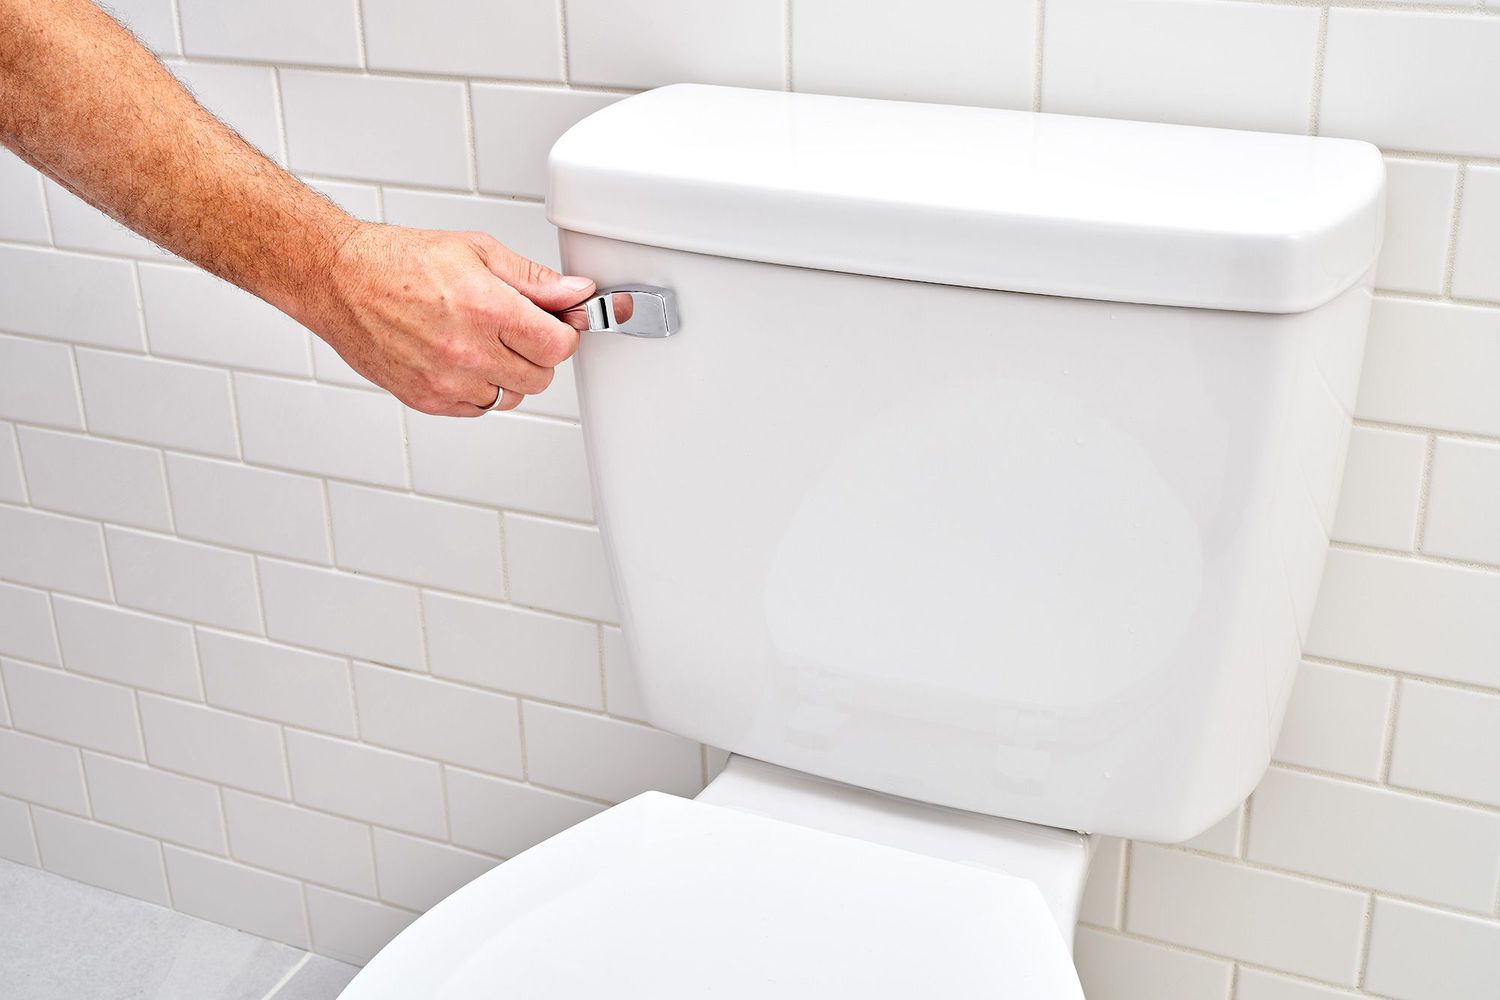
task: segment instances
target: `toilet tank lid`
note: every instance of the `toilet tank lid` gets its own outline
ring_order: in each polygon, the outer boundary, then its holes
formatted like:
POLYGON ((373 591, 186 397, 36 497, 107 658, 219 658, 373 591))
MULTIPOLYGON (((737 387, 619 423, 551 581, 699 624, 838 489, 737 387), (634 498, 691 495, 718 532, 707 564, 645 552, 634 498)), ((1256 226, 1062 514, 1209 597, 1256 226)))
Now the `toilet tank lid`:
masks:
POLYGON ((1382 230, 1384 166, 1377 148, 1360 141, 988 109, 676 84, 620 100, 574 125, 554 146, 549 157, 548 218, 561 229, 664 248, 812 268, 981 288, 1129 302, 1277 313, 1315 309, 1355 283, 1375 262, 1382 230))

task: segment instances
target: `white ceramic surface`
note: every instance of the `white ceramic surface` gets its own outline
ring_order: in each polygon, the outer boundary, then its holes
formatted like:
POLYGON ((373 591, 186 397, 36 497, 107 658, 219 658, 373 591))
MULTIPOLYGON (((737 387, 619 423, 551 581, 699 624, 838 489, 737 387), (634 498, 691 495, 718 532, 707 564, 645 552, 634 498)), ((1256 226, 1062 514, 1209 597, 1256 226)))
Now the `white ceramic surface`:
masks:
POLYGON ((1210 826, 1248 794, 1268 762, 1317 588, 1350 420, 1369 296, 1364 282, 1313 313, 1283 316, 1116 304, 940 286, 730 260, 565 233, 564 260, 606 284, 637 280, 678 289, 683 329, 666 341, 587 335, 578 359, 580 393, 602 531, 612 564, 624 631, 651 723, 760 760, 919 800, 1059 827, 1164 840, 1185 840, 1210 826))
POLYGON ((1269 312, 1298 312, 1322 305, 1361 279, 1380 247, 1384 166, 1377 148, 1363 142, 974 108, 678 84, 619 101, 575 125, 554 145, 549 159, 548 216, 561 230, 733 258, 965 286, 1105 300, 1269 312))
POLYGON ((342 996, 344 1000, 469 1000, 484 997, 645 997, 792 998, 1028 997, 1037 1000, 1083 1000, 1071 961, 1037 887, 1025 879, 651 791, 585 821, 467 885, 416 921, 363 970, 342 996), (577 941, 588 941, 587 958, 580 957, 577 941))

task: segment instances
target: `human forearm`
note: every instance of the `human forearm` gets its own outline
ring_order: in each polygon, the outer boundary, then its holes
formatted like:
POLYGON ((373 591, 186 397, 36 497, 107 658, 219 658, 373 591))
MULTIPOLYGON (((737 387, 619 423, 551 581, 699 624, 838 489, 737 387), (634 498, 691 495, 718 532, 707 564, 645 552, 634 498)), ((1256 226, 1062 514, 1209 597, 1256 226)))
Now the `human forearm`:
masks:
POLYGON ((0 140, 42 171, 141 234, 306 321, 314 310, 340 243, 357 227, 356 221, 287 174, 199 106, 177 80, 116 23, 87 0, 0 0, 0 140))
POLYGON ((555 368, 575 350, 583 320, 576 309, 565 322, 552 315, 576 306, 594 290, 587 278, 567 278, 513 253, 486 234, 423 231, 358 222, 277 166, 210 115, 137 41, 87 0, 0 0, 0 141, 83 198, 154 241, 268 301, 307 326, 369 380, 387 389, 409 406, 434 414, 478 416, 493 405, 504 410, 549 385, 555 368))

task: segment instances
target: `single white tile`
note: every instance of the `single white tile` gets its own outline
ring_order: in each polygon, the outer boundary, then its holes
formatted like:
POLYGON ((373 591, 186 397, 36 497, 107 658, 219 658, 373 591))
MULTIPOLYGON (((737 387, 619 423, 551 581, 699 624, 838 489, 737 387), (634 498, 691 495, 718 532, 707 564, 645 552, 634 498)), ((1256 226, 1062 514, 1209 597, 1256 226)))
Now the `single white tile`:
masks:
POLYGON ((1409 680, 1403 680, 1389 779, 1390 783, 1500 806, 1500 694, 1481 693, 1409 680))
POLYGON ((439 766, 431 761, 290 729, 286 735, 295 801, 305 805, 416 834, 439 838, 446 837, 446 823, 439 766))
POLYGON ((395 904, 419 911, 426 911, 452 893, 495 866, 496 860, 446 845, 434 843, 376 828, 374 840, 381 898, 395 904))
POLYGON ((303 63, 353 67, 359 65, 359 48, 356 24, 356 6, 336 0, 259 0, 254 5, 225 4, 216 0, 178 0, 184 49, 190 55, 290 63, 303 63))
POLYGON ((1078 929, 1074 947, 1075 963, 1088 1000, 1225 1000, 1228 996, 1232 966, 1230 962, 1194 955, 1120 935, 1084 927, 1078 929))
POLYGON ((132 692, 127 688, 73 675, 57 669, 31 666, 17 661, 0 661, 13 725, 16 729, 74 745, 96 749, 120 756, 143 759, 144 755, 132 692))
POLYGON ((305 892, 312 933, 312 946, 319 954, 361 965, 368 962, 386 944, 415 919, 415 914, 382 904, 309 885, 305 892))
POLYGON ((36 867, 40 867, 40 859, 37 853, 32 831, 29 811, 25 803, 15 799, 0 796, 0 859, 36 867))
POLYGON ((114 606, 56 596, 53 601, 64 663, 69 670, 179 697, 195 699, 202 697, 191 627, 114 606))
POLYGON ((1500 484, 1500 445, 1439 438, 1435 450, 1429 495, 1426 525, 1422 548, 1425 553, 1500 565, 1500 484))
POLYGON ((176 529, 182 537, 234 546, 294 559, 327 564, 331 559, 322 482, 308 477, 169 452, 166 463, 176 529))
POLYGON ((68 346, 0 335, 0 417, 76 429, 83 429, 82 407, 74 374, 72 354, 68 346))
POLYGON ((380 192, 376 186, 372 185, 312 179, 303 179, 308 186, 321 193, 356 218, 367 221, 381 221, 380 192))
POLYGON ((602 630, 602 649, 608 710, 610 714, 644 721, 648 721, 648 710, 641 694, 637 672, 630 658, 622 631, 616 626, 605 626, 602 630))
POLYGON ((1320 664, 1303 662, 1300 666, 1275 750, 1276 761, 1373 780, 1378 777, 1382 760, 1384 731, 1395 684, 1391 677, 1320 664))
POLYGON ((290 163, 296 170, 359 179, 467 189, 469 181, 463 86, 458 82, 393 78, 285 69, 279 72, 290 163))
POLYGON ((1082 922, 1110 928, 1118 928, 1120 903, 1122 898, 1126 845, 1126 841, 1112 837, 1102 837, 1094 850, 1080 904, 1079 918, 1082 922))
POLYGON ((783 81, 784 11, 780 0, 723 0, 710 4, 686 0, 641 0, 627 5, 608 0, 565 0, 570 78, 575 83, 644 88, 679 82, 710 83, 781 90, 783 81))
POLYGON ((1355 426, 1350 435, 1339 505, 1333 531, 1334 539, 1366 545, 1409 551, 1414 542, 1426 442, 1422 435, 1355 426))
POLYGON ((1370 419, 1500 436, 1500 394, 1493 389, 1500 380, 1500 310, 1477 307, 1377 298, 1373 309, 1356 415, 1370 419))
POLYGON ((1494 904, 1496 879, 1500 876, 1500 814, 1318 776, 1271 769, 1253 796, 1248 847, 1248 859, 1280 868, 1463 909, 1489 912, 1494 904), (1442 845, 1440 850, 1417 850, 1414 845, 1442 845))
POLYGON ((0 501, 18 504, 27 503, 15 426, 7 422, 0 422, 0 501))
POLYGON ((36 511, 0 505, 0 579, 98 598, 108 598, 109 592, 101 530, 97 523, 36 511))
POLYGON ((1352 984, 1356 975, 1366 896, 1363 892, 1318 884, 1295 877, 1252 869, 1232 862, 1136 842, 1132 850, 1125 930, 1193 948, 1328 981, 1352 984))
POLYGON ((34 827, 44 869, 60 875, 164 906, 170 906, 159 843, 155 840, 41 808, 32 809, 34 827))
POLYGON ((226 853, 225 834, 218 789, 211 784, 148 767, 86 752, 83 758, 93 815, 99 820, 168 841, 216 854, 226 853))
POLYGON ((151 764, 227 785, 286 799, 289 794, 280 730, 275 725, 199 705, 142 693, 138 699, 145 735, 148 760, 151 764))
POLYGON ((358 707, 361 737, 367 742, 502 775, 521 777, 523 768, 517 699, 448 683, 429 677, 361 663, 354 666, 354 684, 358 707))
POLYGON ((510 0, 502 5, 482 0, 434 0, 416 7, 405 0, 363 0, 365 46, 370 68, 474 76, 561 81, 562 72, 559 6, 555 0, 510 0))
POLYGON ((399 403, 392 397, 270 377, 236 374, 235 387, 246 460, 316 474, 396 486, 407 485, 399 403))
MULTIPOLYGON (((341 483, 330 483, 328 489, 335 554, 340 567, 496 598, 503 597, 504 587, 499 517, 494 511, 341 483)), ((471 452, 467 460, 472 463, 477 452, 471 452)))
POLYGON ((417 590, 402 585, 261 558, 259 563, 269 637, 340 654, 416 669, 422 666, 422 635, 417 590), (338 608, 338 614, 327 614, 328 608, 338 608))
POLYGON ((207 701, 221 708, 344 736, 356 735, 348 666, 344 660, 278 645, 258 639, 199 629, 198 638, 207 701))
POLYGON ((1291 979, 1261 970, 1242 967, 1239 973, 1234 1000, 1353 1000, 1356 994, 1300 980, 1291 979))
POLYGON ((0 729, 0 793, 33 803, 84 815, 88 810, 83 773, 78 750, 52 741, 30 736, 7 729, 0 729))
POLYGON ((407 416, 414 488, 421 492, 579 520, 592 520, 594 513, 581 427, 571 424, 510 413, 493 414, 470 421, 412 413, 407 416), (474 461, 476 455, 485 455, 485 461, 474 461))
POLYGON ((1376 285, 1382 289, 1431 294, 1441 293, 1457 177, 1457 164, 1386 158, 1386 218, 1385 233, 1376 278, 1376 285))
POLYGON ((1496 982, 1500 982, 1500 922, 1433 910, 1425 907, 1376 897, 1367 968, 1363 984, 1365 991, 1400 1000, 1490 1000, 1494 995, 1496 982))
POLYGON ((1031 110, 1033 95, 1036 3, 1026 0, 936 0, 919 6, 895 4, 870 17, 868 5, 860 0, 801 0, 791 6, 791 77, 795 91, 1031 110))
POLYGON ((238 454, 227 371, 170 361, 79 349, 76 354, 87 422, 91 432, 165 446, 232 457, 238 454))
POLYGON ((180 52, 173 11, 172 0, 112 0, 108 5, 108 13, 132 32, 144 44, 157 53, 172 54, 180 52))
POLYGON ((471 87, 479 189, 487 192, 542 197, 546 190, 546 162, 551 146, 574 123, 617 100, 620 96, 535 87, 475 84, 471 87))
POLYGON ((1335 8, 1329 13, 1319 121, 1320 134, 1363 139, 1387 148, 1442 153, 1500 156, 1500 120, 1487 96, 1500 88, 1500 62, 1494 55, 1500 48, 1500 23, 1481 16, 1335 8))
POLYGON ((388 189, 384 194, 386 221, 392 224, 419 228, 486 232, 516 253, 556 270, 561 267, 557 231, 546 219, 545 208, 542 204, 485 196, 388 189))
POLYGON ((262 300, 196 268, 159 264, 142 264, 139 269, 149 343, 154 354, 234 367, 311 376, 306 330, 289 317, 262 300))
POLYGON ((368 826, 319 813, 294 805, 225 789, 223 799, 231 853, 238 860, 262 868, 370 896, 375 894, 375 870, 368 826))
POLYGON ((170 519, 161 454, 155 449, 23 426, 17 433, 32 505, 60 512, 159 530, 170 530, 170 519))
POLYGON ((1352 551, 1336 550, 1329 553, 1316 614, 1305 646, 1309 654, 1462 682, 1500 686, 1500 662, 1493 654, 1500 645, 1500 616, 1493 613, 1500 604, 1500 574, 1352 551))
MULTIPOLYGON (((171 260, 171 254, 145 237, 138 234, 48 178, 44 183, 43 188, 55 244, 61 248, 96 253, 135 257, 144 260, 171 260)), ((139 344, 133 340, 128 346, 132 349, 139 349, 139 344)), ((124 262, 109 262, 126 266, 124 262)))
POLYGON ((537 703, 523 703, 528 778, 544 785, 616 802, 651 789, 687 796, 695 795, 703 786, 700 748, 693 741, 642 725, 537 703))
POLYGON ((563 794, 518 783, 445 768, 453 843, 505 857, 512 857, 601 811, 604 807, 563 794))
POLYGON ((251 556, 173 538, 108 526, 105 532, 116 596, 119 604, 241 631, 259 632, 262 627, 251 556))
POLYGON ((53 630, 53 618, 47 594, 41 591, 0 583, 0 622, 5 623, 0 629, 0 653, 38 663, 56 665, 60 664, 60 656, 53 630))
POLYGON ((598 639, 595 626, 569 619, 450 595, 423 592, 423 603, 430 667, 432 674, 523 695, 591 708, 602 708, 598 639))
POLYGON ((511 600, 518 604, 611 622, 618 620, 618 611, 604 555, 603 544, 597 528, 546 520, 508 513, 503 516, 511 600))
POLYGON ((0 148, 0 239, 42 244, 50 242, 40 180, 36 170, 8 150, 0 148))
POLYGON ((1314 9, 1237 2, 1183 3, 1172 0, 1049 0, 1045 14, 1042 95, 1043 111, 1293 133, 1306 132, 1310 115, 1319 15, 1314 9))
POLYGON ((1198 850, 1230 857, 1236 856, 1238 852, 1239 837, 1244 806, 1240 805, 1212 826, 1196 836, 1183 842, 1183 846, 1198 850))
POLYGON ((300 885, 294 880, 252 869, 222 859, 210 857, 168 845, 163 850, 173 896, 173 907, 179 911, 299 947, 308 947, 309 941, 300 885))
POLYGON ((203 106, 272 160, 283 162, 276 112, 276 96, 271 67, 198 62, 186 63, 172 62, 168 67, 203 106))
POLYGON ((1451 292, 1456 297, 1500 300, 1500 167, 1470 166, 1467 171, 1464 186, 1462 215, 1460 219, 1451 292))
POLYGON ((0 274, 5 274, 6 306, 4 326, 7 331, 59 340, 139 351, 144 345, 130 263, 47 250, 12 246, 0 246, 0 274))

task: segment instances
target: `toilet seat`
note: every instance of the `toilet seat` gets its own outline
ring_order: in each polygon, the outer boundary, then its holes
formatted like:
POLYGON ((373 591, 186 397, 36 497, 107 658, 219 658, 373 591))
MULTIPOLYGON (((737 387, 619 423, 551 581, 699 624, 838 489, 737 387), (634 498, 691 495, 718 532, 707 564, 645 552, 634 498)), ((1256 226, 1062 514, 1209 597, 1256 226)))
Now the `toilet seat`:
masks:
POLYGON ((559 834, 461 888, 410 926, 380 952, 342 994, 342 1000, 489 1000, 494 997, 809 998, 1009 997, 1030 1000, 1082 1000, 1082 990, 1053 918, 1037 887, 1025 879, 665 794, 649 791, 559 834))

